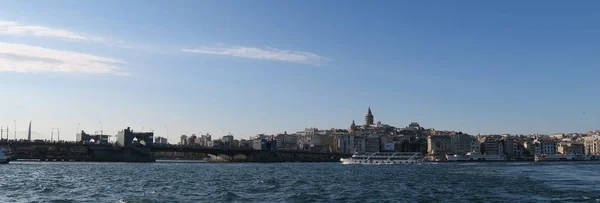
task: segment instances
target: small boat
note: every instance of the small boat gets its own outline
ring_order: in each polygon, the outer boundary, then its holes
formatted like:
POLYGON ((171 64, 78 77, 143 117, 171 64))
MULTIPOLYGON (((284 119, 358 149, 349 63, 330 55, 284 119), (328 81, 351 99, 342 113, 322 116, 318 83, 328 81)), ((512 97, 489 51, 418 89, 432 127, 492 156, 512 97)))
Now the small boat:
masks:
POLYGON ((543 155, 539 156, 536 155, 534 160, 537 162, 540 161, 571 161, 576 160, 576 158, 574 154, 560 155, 547 155, 541 154, 543 155))
POLYGON ((467 152, 466 157, 469 161, 506 161, 506 157, 502 155, 492 155, 486 154, 472 153, 468 153, 467 152))
POLYGON ((350 158, 341 158, 340 161, 343 164, 354 164, 377 165, 402 164, 408 164, 421 163, 423 159, 419 152, 374 152, 376 153, 364 154, 355 154, 350 158))
POLYGON ((10 162, 10 158, 8 150, 7 151, 4 147, 0 147, 0 164, 8 164, 10 162))
POLYGON ((470 160, 466 157, 462 155, 452 154, 447 154, 446 156, 446 160, 451 162, 462 161, 468 161, 470 160))

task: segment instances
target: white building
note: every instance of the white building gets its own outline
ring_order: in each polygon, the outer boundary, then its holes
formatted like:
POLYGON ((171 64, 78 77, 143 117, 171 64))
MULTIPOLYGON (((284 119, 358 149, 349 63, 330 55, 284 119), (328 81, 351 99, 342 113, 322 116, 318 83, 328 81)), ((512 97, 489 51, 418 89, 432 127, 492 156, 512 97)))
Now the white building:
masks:
POLYGON ((584 153, 590 155, 599 155, 600 153, 600 136, 596 135, 591 135, 593 136, 582 137, 583 142, 584 146, 584 153))

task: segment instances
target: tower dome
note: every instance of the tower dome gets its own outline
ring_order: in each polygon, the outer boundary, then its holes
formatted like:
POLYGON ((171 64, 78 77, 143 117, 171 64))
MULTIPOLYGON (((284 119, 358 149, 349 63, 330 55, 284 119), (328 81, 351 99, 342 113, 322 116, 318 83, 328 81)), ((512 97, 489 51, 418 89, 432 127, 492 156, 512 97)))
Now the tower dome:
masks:
POLYGON ((365 125, 373 125, 374 123, 374 117, 371 111, 370 106, 368 109, 367 115, 365 117, 365 125))

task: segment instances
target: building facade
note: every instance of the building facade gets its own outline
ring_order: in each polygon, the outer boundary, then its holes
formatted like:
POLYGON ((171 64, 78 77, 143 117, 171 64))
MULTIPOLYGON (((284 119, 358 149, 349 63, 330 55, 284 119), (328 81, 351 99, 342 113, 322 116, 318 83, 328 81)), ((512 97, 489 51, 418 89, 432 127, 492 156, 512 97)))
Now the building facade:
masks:
POLYGON ((590 136, 582 137, 582 139, 584 147, 585 154, 590 155, 599 155, 600 153, 600 136, 596 135, 594 135, 590 136))
POLYGON ((458 133, 460 134, 456 134, 450 135, 451 139, 451 141, 452 153, 457 154, 465 154, 473 151, 471 146, 472 142, 472 136, 466 134, 458 133))
POLYGON ((297 136, 288 134, 285 131, 284 134, 279 134, 275 136, 275 145, 277 150, 297 150, 297 136))
POLYGON ((547 155, 555 155, 556 153, 556 142, 552 141, 554 140, 547 139, 545 140, 540 141, 542 154, 547 155))
POLYGON ((160 137, 156 137, 154 143, 156 145, 166 145, 168 144, 168 140, 166 138, 162 137, 158 136, 160 137))
POLYGON ((452 153, 452 147, 451 142, 452 144, 452 138, 448 135, 433 135, 427 137, 427 154, 432 155, 444 155, 452 153))

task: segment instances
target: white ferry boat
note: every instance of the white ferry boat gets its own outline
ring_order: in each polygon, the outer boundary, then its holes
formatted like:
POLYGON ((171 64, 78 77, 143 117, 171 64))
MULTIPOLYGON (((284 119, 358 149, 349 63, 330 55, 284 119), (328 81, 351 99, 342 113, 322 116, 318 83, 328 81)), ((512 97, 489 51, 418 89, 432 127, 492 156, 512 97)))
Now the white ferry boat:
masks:
POLYGON ((535 156, 535 160, 536 162, 541 161, 572 161, 576 158, 574 154, 569 154, 567 155, 547 155, 535 156))
POLYGON ((10 162, 10 158, 8 150, 4 149, 6 148, 0 147, 0 164, 6 164, 10 162))
POLYGON ((493 155, 474 153, 467 153, 466 155, 466 159, 469 161, 506 161, 506 157, 502 155, 493 155))
POLYGON ((418 163, 422 162, 422 156, 417 152, 377 152, 369 154, 355 154, 350 158, 343 158, 339 161, 343 164, 371 164, 375 165, 394 164, 409 164, 418 163))

